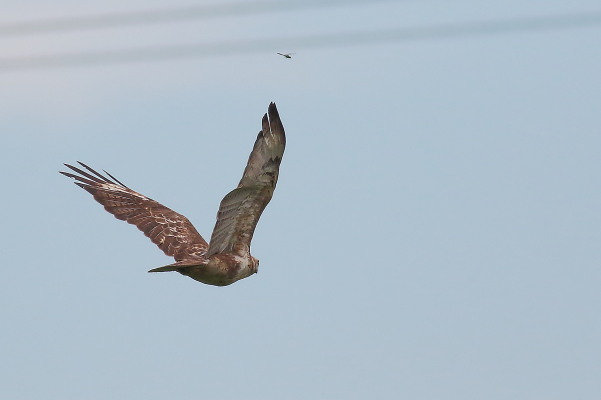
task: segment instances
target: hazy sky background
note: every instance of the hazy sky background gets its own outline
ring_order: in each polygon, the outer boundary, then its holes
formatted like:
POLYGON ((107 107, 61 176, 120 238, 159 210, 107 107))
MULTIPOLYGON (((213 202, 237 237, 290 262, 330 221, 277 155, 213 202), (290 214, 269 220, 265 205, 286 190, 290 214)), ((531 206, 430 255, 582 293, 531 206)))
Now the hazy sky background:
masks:
POLYGON ((7 24, 63 17, 174 8, 204 3, 134 0, 7 2, 0 17, 0 122, 2 141, 3 276, 0 280, 0 397, 8 399, 464 399, 601 399, 601 249, 601 22, 579 23, 578 15, 600 16, 599 1, 395 1, 269 11, 156 24, 35 33, 6 30, 7 24), (93 167, 108 170, 127 185, 187 216, 208 239, 221 197, 237 185, 269 101, 276 101, 288 138, 277 189, 258 226, 251 250, 261 261, 260 273, 225 288, 206 286, 175 273, 147 274, 148 269, 171 263, 141 232, 107 214, 88 194, 57 173, 65 162, 84 161, 93 167), (135 57, 135 49, 152 47, 152 57, 168 57, 167 47, 201 46, 195 53, 185 47, 180 59, 123 63, 122 51, 135 57), (356 46, 365 31, 415 29, 439 33, 410 38, 397 33, 395 41, 372 40, 356 46), (524 31, 516 20, 563 17, 574 26, 524 31), (67 66, 70 61, 57 55, 103 52, 86 66, 67 66), (347 32, 360 35, 328 44, 328 35, 347 32), (486 32, 497 21, 504 21, 504 32, 486 32), (284 59, 275 52, 297 52, 293 59, 284 59), (449 26, 469 30, 458 37, 449 26), (316 43, 301 38, 318 35, 316 43))

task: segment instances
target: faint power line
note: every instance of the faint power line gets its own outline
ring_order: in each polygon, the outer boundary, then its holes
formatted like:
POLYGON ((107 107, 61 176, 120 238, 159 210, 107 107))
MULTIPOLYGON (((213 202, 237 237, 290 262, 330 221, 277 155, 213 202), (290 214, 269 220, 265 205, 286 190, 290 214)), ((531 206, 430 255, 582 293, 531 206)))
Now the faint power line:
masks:
POLYGON ((216 43, 206 43, 164 46, 63 54, 33 56, 7 59, 0 59, 0 71, 110 64, 221 56, 226 55, 272 52, 282 48, 299 50, 300 49, 323 48, 422 40, 435 40, 519 32, 527 32, 589 27, 601 25, 601 10, 600 12, 549 17, 535 17, 518 19, 475 22, 411 28, 400 28, 352 32, 308 35, 284 38, 271 38, 244 40, 216 43))
POLYGON ((0 24, 0 36, 16 36, 42 33, 109 28, 138 25, 166 23, 190 20, 195 20, 269 13, 293 10, 354 5, 371 5, 375 3, 407 1, 408 0, 262 0, 258 1, 243 1, 228 3, 218 3, 206 5, 198 5, 126 12, 107 13, 83 16, 35 20, 0 24))

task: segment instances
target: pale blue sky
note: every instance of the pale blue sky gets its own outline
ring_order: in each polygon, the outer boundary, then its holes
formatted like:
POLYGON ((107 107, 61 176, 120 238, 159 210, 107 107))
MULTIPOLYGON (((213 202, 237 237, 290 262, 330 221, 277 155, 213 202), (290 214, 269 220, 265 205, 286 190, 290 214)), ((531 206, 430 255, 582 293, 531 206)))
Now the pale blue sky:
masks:
MULTIPOLYGON (((0 281, 0 397, 13 400, 32 399, 425 399, 598 399, 601 395, 601 294, 601 89, 601 26, 502 33, 317 48, 297 40, 288 46, 170 61, 16 70, 1 69, 11 58, 146 47, 292 37, 385 28, 432 27, 466 23, 601 12, 598 1, 510 1, 501 2, 406 1, 312 9, 145 26, 0 37, 0 123, 2 139, 3 277, 0 281), (220 199, 237 184, 269 101, 276 101, 288 138, 277 189, 258 226, 251 250, 262 261, 259 274, 224 288, 203 285, 178 274, 147 274, 146 270, 171 262, 134 227, 112 218, 88 194, 57 173, 65 162, 81 161, 110 172, 127 185, 186 215, 208 239, 220 199), (298 53, 290 61, 276 55, 277 51, 298 53)), ((110 0, 93 5, 64 0, 12 2, 4 6, 0 23, 175 6, 167 1, 110 0)))

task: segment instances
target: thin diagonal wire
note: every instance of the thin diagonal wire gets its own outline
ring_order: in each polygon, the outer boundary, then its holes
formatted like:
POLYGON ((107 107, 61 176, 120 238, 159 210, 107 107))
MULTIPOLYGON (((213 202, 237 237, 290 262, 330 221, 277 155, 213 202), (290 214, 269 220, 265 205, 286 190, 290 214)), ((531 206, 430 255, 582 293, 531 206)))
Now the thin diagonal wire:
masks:
POLYGON ((188 6, 115 13, 110 13, 73 17, 65 17, 0 24, 0 37, 16 36, 43 33, 112 28, 123 26, 128 26, 180 22, 188 20, 195 20, 261 14, 306 9, 341 6, 358 5, 371 5, 376 3, 408 1, 409 0, 261 0, 250 2, 238 2, 188 6))

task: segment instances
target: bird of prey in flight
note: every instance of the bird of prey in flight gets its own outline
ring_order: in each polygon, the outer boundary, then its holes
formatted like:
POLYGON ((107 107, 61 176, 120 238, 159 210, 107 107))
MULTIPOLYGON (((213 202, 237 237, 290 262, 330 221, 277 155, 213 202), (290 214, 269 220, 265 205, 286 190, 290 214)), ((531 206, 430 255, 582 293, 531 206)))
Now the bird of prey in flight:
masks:
POLYGON ((291 56, 297 53, 280 53, 278 52, 277 54, 289 59, 293 57, 291 56))
POLYGON ((76 184, 90 193, 106 210, 117 218, 134 225, 140 230, 167 255, 174 257, 175 263, 150 270, 149 272, 175 271, 205 284, 225 286, 258 272, 259 260, 250 254, 250 246, 254 231, 261 214, 271 199, 278 179, 279 169, 285 146, 285 133, 275 104, 271 103, 262 119, 262 129, 259 133, 238 186, 224 197, 218 210, 216 223, 209 242, 205 241, 186 217, 147 197, 129 188, 106 171, 104 176, 83 163, 78 162, 83 169, 65 163, 73 172, 59 172, 76 180, 76 184))

